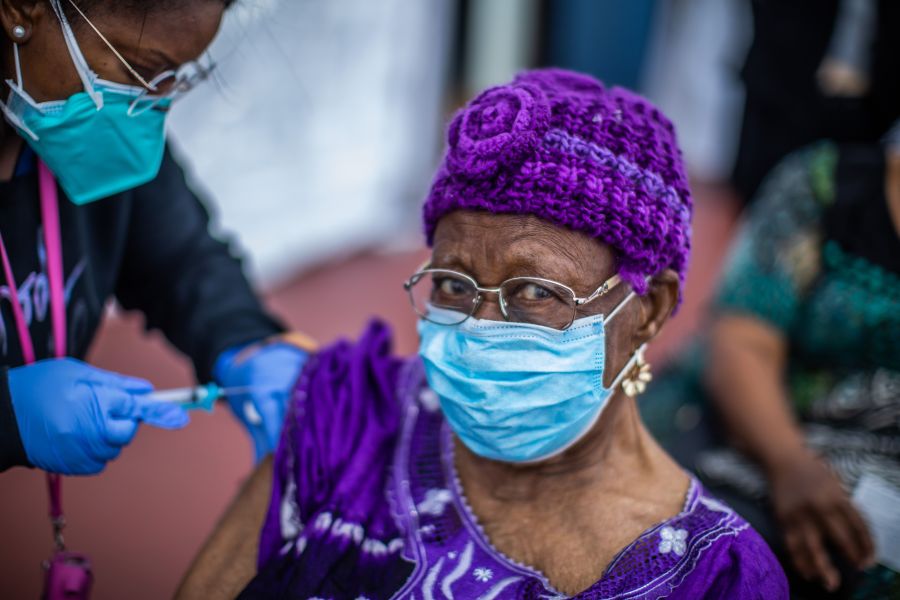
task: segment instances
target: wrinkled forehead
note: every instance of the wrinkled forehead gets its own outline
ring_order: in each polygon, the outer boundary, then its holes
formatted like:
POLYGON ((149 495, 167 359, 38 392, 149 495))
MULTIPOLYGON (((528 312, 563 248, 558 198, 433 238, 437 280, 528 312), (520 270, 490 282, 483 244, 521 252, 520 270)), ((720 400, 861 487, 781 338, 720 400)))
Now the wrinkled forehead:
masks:
POLYGON ((435 232, 432 257, 432 262, 435 266, 458 269, 471 275, 484 284, 495 284, 509 277, 531 275, 552 279, 578 287, 589 287, 615 273, 616 261, 614 252, 609 246, 585 234, 562 227, 533 215, 497 214, 484 211, 463 209, 449 213, 440 219, 435 232))

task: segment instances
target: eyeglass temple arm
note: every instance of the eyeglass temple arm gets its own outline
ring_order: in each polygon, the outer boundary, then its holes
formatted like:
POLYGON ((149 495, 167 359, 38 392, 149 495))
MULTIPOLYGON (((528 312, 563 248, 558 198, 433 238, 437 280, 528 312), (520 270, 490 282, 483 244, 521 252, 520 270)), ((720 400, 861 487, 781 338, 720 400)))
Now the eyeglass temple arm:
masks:
POLYGON ((409 289, 411 283, 415 277, 424 271, 428 268, 430 264, 430 260, 426 260, 416 268, 414 272, 403 284, 404 289, 409 289))
POLYGON ((104 35, 87 17, 78 5, 72 0, 68 1, 90 27, 100 38, 116 57, 126 68, 132 76, 136 78, 144 87, 154 92, 157 88, 143 78, 118 51, 104 35))
POLYGON ((594 292, 587 297, 581 298, 575 298, 576 305, 584 305, 606 294, 614 288, 621 282, 621 278, 619 274, 615 274, 598 287, 594 292))

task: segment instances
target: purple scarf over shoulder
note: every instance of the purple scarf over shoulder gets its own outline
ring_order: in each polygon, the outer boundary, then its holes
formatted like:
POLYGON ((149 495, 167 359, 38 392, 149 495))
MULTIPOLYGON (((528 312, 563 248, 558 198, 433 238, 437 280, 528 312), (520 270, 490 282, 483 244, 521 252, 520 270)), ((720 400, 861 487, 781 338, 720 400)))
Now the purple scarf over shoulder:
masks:
MULTIPOLYGON (((259 573, 239 597, 247 598, 562 598, 542 574, 503 555, 492 546, 467 503, 454 469, 452 435, 441 415, 435 395, 427 388, 419 360, 393 357, 388 327, 373 321, 356 345, 343 341, 323 351, 307 367, 297 384, 275 461, 271 503, 260 539, 259 573)), ((738 515, 708 494, 694 479, 681 513, 648 529, 618 554, 598 581, 575 598, 682 599, 715 598, 787 599, 787 584, 781 568, 762 538, 738 515)))

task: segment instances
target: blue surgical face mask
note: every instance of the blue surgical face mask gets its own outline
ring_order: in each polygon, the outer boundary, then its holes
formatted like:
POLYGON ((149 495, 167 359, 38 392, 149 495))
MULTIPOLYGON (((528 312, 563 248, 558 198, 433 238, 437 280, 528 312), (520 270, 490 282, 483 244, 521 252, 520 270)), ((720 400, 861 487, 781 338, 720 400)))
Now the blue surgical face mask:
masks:
POLYGON ((56 0, 50 0, 60 22, 69 53, 85 89, 65 100, 38 103, 25 91, 17 45, 13 44, 17 81, 6 80, 11 90, 6 103, 0 102, 0 107, 10 124, 16 129, 53 173, 71 201, 80 205, 119 193, 151 181, 159 171, 165 149, 165 119, 169 101, 163 100, 150 110, 135 110, 135 99, 144 94, 144 88, 101 80, 87 65, 67 20, 56 0))
MULTIPOLYGON (((429 386, 438 395, 443 413, 454 432, 470 450, 483 457, 505 462, 532 462, 546 459, 560 453, 575 443, 591 429, 623 377, 633 366, 636 357, 631 358, 609 388, 604 386, 606 324, 634 295, 633 291, 607 316, 599 315, 576 319, 569 328, 563 331, 536 325, 470 318, 457 326, 439 325, 423 319, 419 320, 420 350, 429 386)), ((431 307, 436 313, 444 310, 431 307)))

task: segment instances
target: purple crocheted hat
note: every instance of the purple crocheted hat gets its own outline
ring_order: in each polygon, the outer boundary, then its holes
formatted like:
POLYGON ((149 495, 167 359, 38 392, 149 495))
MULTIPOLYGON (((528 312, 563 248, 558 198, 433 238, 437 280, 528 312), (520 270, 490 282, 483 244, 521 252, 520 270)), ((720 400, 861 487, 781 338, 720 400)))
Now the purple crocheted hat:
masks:
POLYGON ((511 83, 486 90, 454 116, 447 134, 448 147, 424 206, 425 231, 430 247, 439 218, 458 209, 484 210, 496 213, 531 214, 561 226, 585 233, 612 247, 617 252, 619 274, 640 294, 646 293, 646 278, 671 267, 684 279, 690 249, 692 200, 681 155, 671 122, 647 100, 623 88, 608 88, 589 76, 557 69, 521 72, 511 83))

